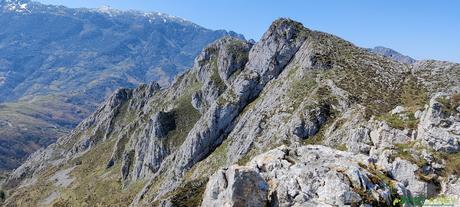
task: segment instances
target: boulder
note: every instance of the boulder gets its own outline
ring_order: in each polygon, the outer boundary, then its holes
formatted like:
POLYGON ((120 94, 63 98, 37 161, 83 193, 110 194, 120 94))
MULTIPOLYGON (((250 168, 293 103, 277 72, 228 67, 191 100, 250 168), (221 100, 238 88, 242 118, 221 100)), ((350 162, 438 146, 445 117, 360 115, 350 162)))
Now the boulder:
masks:
POLYGON ((450 95, 443 93, 437 93, 431 100, 425 111, 424 111, 418 126, 418 138, 424 143, 432 148, 437 151, 441 151, 451 153, 460 152, 460 120, 457 115, 453 114, 447 114, 448 109, 443 104, 439 102, 439 99, 448 99, 450 95))
POLYGON ((207 186, 202 203, 202 207, 229 207, 238 206, 245 207, 265 206, 268 198, 268 183, 264 180, 260 174, 250 167, 236 166, 231 166, 230 168, 221 170, 215 173, 210 179, 207 186))

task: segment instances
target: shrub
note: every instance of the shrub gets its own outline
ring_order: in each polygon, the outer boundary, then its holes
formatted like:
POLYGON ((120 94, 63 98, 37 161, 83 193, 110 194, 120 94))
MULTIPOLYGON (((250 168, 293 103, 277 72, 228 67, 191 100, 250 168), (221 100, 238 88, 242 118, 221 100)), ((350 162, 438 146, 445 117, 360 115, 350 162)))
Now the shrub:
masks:
POLYGON ((2 190, 0 190, 0 202, 3 202, 6 198, 6 193, 2 190))

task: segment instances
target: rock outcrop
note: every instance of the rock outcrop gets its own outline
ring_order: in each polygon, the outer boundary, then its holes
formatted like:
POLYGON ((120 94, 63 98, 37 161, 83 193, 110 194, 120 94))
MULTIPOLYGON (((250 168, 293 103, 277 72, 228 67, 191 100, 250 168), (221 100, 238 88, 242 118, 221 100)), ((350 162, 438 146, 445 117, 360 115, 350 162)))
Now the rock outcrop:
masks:
POLYGON ((456 108, 460 101, 459 92, 455 93, 449 94, 435 94, 427 106, 425 112, 422 114, 418 130, 420 139, 428 145, 437 151, 443 151, 453 153, 460 151, 460 113, 456 108))
POLYGON ((251 202, 265 203, 269 206, 336 206, 355 205, 366 202, 367 198, 362 196, 368 191, 373 199, 383 205, 389 205, 393 196, 388 181, 377 180, 378 175, 362 167, 369 165, 367 156, 362 155, 358 156, 322 146, 311 145, 296 148, 280 147, 257 156, 249 162, 247 167, 232 166, 227 170, 215 172, 207 186, 203 201, 203 206, 211 206, 209 200, 219 200, 223 204, 233 199, 232 194, 240 194, 247 197, 239 200, 241 205, 230 205, 234 206, 261 206, 259 205, 251 205, 251 202), (254 194, 245 192, 233 183, 228 182, 228 186, 221 187, 225 178, 218 178, 224 175, 233 173, 240 169, 244 169, 247 174, 241 173, 241 180, 253 185, 252 189, 261 189, 254 194), (248 196, 252 196, 254 200, 249 199, 248 196))
POLYGON ((269 186, 262 176, 255 170, 248 167, 233 166, 228 169, 221 170, 211 177, 207 185, 203 200, 202 206, 210 207, 237 206, 265 206, 267 202, 269 186))

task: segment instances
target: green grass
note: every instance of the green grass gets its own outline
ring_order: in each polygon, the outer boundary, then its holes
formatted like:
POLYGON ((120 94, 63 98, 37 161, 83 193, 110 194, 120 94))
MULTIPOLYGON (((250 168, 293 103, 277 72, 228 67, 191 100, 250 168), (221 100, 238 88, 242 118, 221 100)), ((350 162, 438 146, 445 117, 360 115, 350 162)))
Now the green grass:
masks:
POLYGON ((417 142, 409 142, 407 143, 402 143, 396 144, 394 145, 394 149, 396 153, 393 157, 400 157, 400 158, 411 162, 415 164, 420 168, 428 164, 426 160, 422 158, 421 153, 424 148, 420 145, 417 145, 417 142))
POLYGON ((112 206, 116 205, 121 206, 128 206, 136 194, 143 187, 143 182, 140 181, 133 183, 125 189, 123 189, 120 172, 121 164, 119 163, 115 164, 112 168, 106 169, 106 163, 110 158, 113 147, 115 143, 115 139, 110 141, 101 143, 77 160, 82 164, 79 165, 70 173, 75 180, 71 188, 62 189, 62 194, 57 203, 67 203, 71 206, 112 206))
POLYGON ((120 170, 120 163, 109 169, 106 168, 106 162, 110 159, 111 153, 115 140, 111 140, 107 142, 103 142, 95 146, 92 150, 80 157, 60 166, 47 168, 39 175, 35 184, 16 190, 13 199, 18 206, 37 206, 43 199, 48 197, 53 192, 60 192, 59 196, 52 204, 52 206, 128 206, 134 197, 143 185, 142 181, 134 183, 125 189, 122 188, 120 170), (59 170, 66 169, 75 166, 75 169, 68 175, 74 179, 71 185, 67 188, 57 187, 54 185, 54 181, 48 180, 59 170))
POLYGON ((173 206, 182 207, 197 207, 201 205, 202 198, 205 190, 208 179, 209 178, 199 178, 201 179, 194 180, 187 182, 178 188, 174 191, 173 190, 173 194, 171 197, 171 201, 173 205, 173 206))
POLYGON ((437 160, 444 160, 445 162, 445 168, 442 170, 441 175, 446 176, 451 175, 460 176, 460 152, 455 153, 437 152, 432 152, 432 153, 437 160))
POLYGON ((298 73, 300 69, 299 65, 294 67, 290 69, 288 76, 288 79, 292 80, 292 83, 290 87, 287 92, 287 96, 292 103, 292 104, 296 109, 304 99, 311 93, 312 89, 314 89, 317 84, 315 80, 315 74, 311 73, 307 74, 303 77, 299 79, 294 77, 294 74, 298 73))
POLYGON ((337 146, 336 145, 336 149, 340 150, 341 151, 348 151, 348 148, 346 144, 341 144, 337 146))
POLYGON ((422 110, 424 109, 424 105, 428 103, 429 98, 427 89, 411 74, 408 74, 405 78, 404 83, 402 88, 402 92, 400 98, 400 103, 410 112, 414 113, 418 110, 422 110))
POLYGON ((168 132, 166 140, 167 140, 167 145, 171 149, 181 145, 185 139, 188 133, 199 119, 202 115, 191 105, 191 97, 190 93, 185 93, 187 94, 181 96, 177 101, 176 105, 172 112, 174 116, 176 128, 168 132))
POLYGON ((187 170, 186 177, 185 175, 186 180, 201 178, 203 178, 211 175, 226 164, 227 160, 227 155, 229 143, 230 141, 226 139, 225 139, 223 143, 216 148, 210 155, 203 160, 197 163, 188 171, 187 170))
POLYGON ((391 114, 387 113, 379 116, 376 118, 379 120, 384 121, 391 127, 397 129, 416 129, 418 124, 419 120, 415 118, 414 113, 409 112, 411 113, 406 113, 407 117, 407 120, 403 119, 400 115, 396 114, 391 114))

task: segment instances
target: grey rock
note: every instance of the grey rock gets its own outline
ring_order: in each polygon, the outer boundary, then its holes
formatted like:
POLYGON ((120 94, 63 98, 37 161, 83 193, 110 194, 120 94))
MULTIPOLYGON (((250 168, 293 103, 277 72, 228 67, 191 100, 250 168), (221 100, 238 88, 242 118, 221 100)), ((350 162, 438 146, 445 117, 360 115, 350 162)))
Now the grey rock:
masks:
POLYGON ((299 139, 305 139, 314 135, 318 132, 321 126, 326 122, 329 115, 330 107, 330 106, 325 105, 305 112, 293 118, 293 124, 292 134, 296 135, 299 139))
POLYGON ((153 116, 151 120, 152 129, 152 133, 151 136, 158 138, 164 138, 167 134, 170 131, 176 128, 176 126, 173 112, 162 112, 160 111, 153 116))
POLYGON ((336 120, 328 130, 327 129, 324 135, 325 139, 324 144, 328 146, 335 147, 339 144, 344 144, 349 152, 358 153, 369 154, 370 150, 373 145, 370 135, 372 127, 368 126, 368 123, 364 115, 364 107, 357 107, 355 108, 349 109, 343 112, 343 115, 336 120))
POLYGON ((428 184, 424 182, 417 180, 416 177, 415 173, 418 169, 418 167, 414 164, 413 164, 408 161, 397 158, 396 159, 392 164, 391 174, 394 179, 404 184, 407 189, 414 195, 431 195, 432 193, 428 191, 428 184))
POLYGON ((177 153, 178 157, 176 168, 181 172, 203 158, 214 147, 222 142, 222 132, 225 133, 233 120, 249 101, 259 94, 266 83, 277 76, 299 48, 305 38, 300 36, 294 36, 300 34, 300 28, 290 20, 283 19, 273 25, 257 44, 251 50, 249 54, 249 61, 242 73, 233 83, 230 90, 226 91, 222 96, 226 101, 222 104, 215 102, 197 123, 187 137, 184 143, 177 153), (272 64, 276 57, 276 64, 272 64))
POLYGON ((196 70, 198 74, 198 78, 203 84, 202 89, 193 95, 194 103, 194 107, 203 112, 207 110, 212 103, 216 101, 216 100, 232 82, 236 76, 231 76, 237 71, 241 72, 244 68, 248 60, 248 53, 252 46, 250 43, 236 38, 229 37, 225 37, 211 44, 196 58, 193 70, 196 70))
POLYGON ((268 184, 262 177, 262 176, 253 169, 249 167, 236 166, 232 166, 228 169, 220 170, 213 175, 208 182, 202 203, 202 207, 239 206, 262 206, 266 205, 268 197, 268 184))
POLYGON ((373 143, 376 148, 380 148, 381 149, 394 146, 394 144, 402 144, 407 143, 412 140, 412 134, 408 131, 397 129, 391 128, 387 123, 383 122, 377 122, 376 124, 377 126, 370 132, 370 136, 373 143))
POLYGON ((455 205, 453 206, 457 206, 460 205, 460 178, 457 176, 448 176, 445 181, 445 182, 442 183, 442 188, 441 193, 447 198, 454 202, 455 205))
MULTIPOLYGON (((269 185, 269 205, 280 206, 307 206, 311 205, 320 206, 341 206, 359 202, 363 199, 352 189, 357 189, 368 190, 376 193, 378 199, 384 199, 385 193, 389 193, 382 184, 376 184, 372 183, 368 176, 372 176, 369 172, 358 165, 358 163, 367 163, 366 156, 356 155, 349 153, 343 152, 322 146, 304 146, 297 148, 280 147, 257 156, 247 164, 250 168, 258 172, 265 180, 269 185)), ((210 182, 207 187, 206 192, 210 192, 219 191, 219 185, 214 182, 210 182)), ((210 199, 206 196, 212 196, 212 194, 205 194, 204 200, 210 199)), ((213 176, 221 176, 221 170, 213 176)))
POLYGON ((443 110, 447 106, 443 106, 438 100, 440 98, 449 98, 450 95, 442 93, 438 93, 431 99, 429 104, 423 113, 420 122, 418 126, 418 139, 422 140, 426 144, 434 149, 434 150, 447 152, 452 153, 460 151, 460 120, 454 116, 449 115, 444 113, 443 110))

